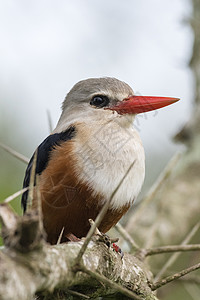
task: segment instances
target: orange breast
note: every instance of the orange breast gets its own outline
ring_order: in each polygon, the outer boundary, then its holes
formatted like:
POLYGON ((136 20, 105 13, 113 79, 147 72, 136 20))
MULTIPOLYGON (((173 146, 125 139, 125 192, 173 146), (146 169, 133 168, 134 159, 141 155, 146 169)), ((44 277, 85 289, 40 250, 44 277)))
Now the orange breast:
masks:
MULTIPOLYGON (((75 173, 76 158, 73 154, 73 140, 70 140, 57 147, 53 150, 47 167, 40 176, 40 189, 42 202, 42 206, 44 225, 47 235, 47 241, 52 244, 56 243, 63 228, 64 227, 62 242, 66 241, 66 235, 71 233, 80 238, 86 236, 87 233, 90 227, 88 220, 90 218, 94 220, 98 214, 102 207, 103 195, 98 194, 97 196, 93 197, 93 191, 85 184, 79 180, 75 173)), ((128 209, 129 205, 118 210, 108 210, 106 215, 101 223, 99 227, 100 231, 104 233, 108 231, 111 227, 115 225, 128 209)))

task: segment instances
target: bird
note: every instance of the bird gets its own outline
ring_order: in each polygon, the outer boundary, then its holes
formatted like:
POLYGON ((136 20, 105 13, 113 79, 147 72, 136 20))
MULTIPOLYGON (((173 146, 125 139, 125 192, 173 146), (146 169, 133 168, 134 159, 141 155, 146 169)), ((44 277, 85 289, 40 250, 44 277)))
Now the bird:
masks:
MULTIPOLYGON (((132 89, 127 83, 112 77, 102 77, 82 80, 75 84, 68 93, 62 104, 62 113, 54 130, 37 148, 36 174, 39 179, 36 187, 40 190, 43 221, 47 242, 55 245, 62 231, 62 242, 72 241, 74 237, 78 239, 86 236, 90 228, 89 219, 95 220, 105 203, 110 200, 113 192, 133 162, 132 167, 114 195, 107 211, 98 229, 104 234, 114 226, 128 210, 140 192, 145 176, 145 158, 144 149, 139 134, 133 124, 135 118, 138 114, 158 109, 176 102, 178 98, 135 95, 132 89)), ((29 186, 34 157, 34 153, 26 170, 23 184, 24 188, 29 186)), ((25 213, 27 208, 28 190, 22 194, 22 205, 25 213)), ((34 192, 32 207, 37 207, 37 193, 34 192)))

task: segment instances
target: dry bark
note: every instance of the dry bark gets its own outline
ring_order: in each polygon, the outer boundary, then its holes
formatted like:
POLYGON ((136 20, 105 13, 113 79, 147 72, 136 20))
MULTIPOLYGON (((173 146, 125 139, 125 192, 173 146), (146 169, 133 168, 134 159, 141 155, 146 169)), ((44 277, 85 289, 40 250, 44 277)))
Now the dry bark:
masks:
POLYGON ((89 244, 79 266, 75 266, 74 262, 84 241, 84 239, 77 243, 70 243, 51 246, 44 241, 38 215, 33 211, 23 217, 17 217, 6 204, 0 205, 0 213, 2 225, 2 231, 5 247, 0 253, 0 262, 1 266, 0 279, 0 299, 4 300, 19 299, 24 300, 33 299, 34 295, 39 294, 42 300, 45 294, 45 299, 58 299, 57 291, 59 290, 59 298, 62 291, 62 299, 73 299, 71 294, 67 291, 70 289, 80 292, 94 299, 98 296, 114 295, 120 291, 120 287, 127 288, 123 293, 128 300, 127 292, 136 292, 132 296, 133 299, 157 299, 149 285, 151 278, 151 274, 146 267, 144 263, 134 256, 126 253, 123 258, 103 242, 101 236, 94 236, 92 240, 89 244), (103 281, 104 277, 118 284, 119 290, 107 282, 103 281), (92 274, 98 274, 102 276, 101 283, 92 274), (92 272, 91 276, 87 274, 87 271, 92 272))

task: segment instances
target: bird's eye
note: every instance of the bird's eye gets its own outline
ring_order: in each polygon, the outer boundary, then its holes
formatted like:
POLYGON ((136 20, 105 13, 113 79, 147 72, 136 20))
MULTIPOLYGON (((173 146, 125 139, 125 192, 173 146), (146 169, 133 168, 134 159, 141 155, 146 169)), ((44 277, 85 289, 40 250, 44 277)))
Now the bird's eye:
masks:
POLYGON ((107 97, 103 95, 99 96, 94 96, 90 102, 90 105, 96 106, 97 108, 101 108, 105 106, 109 103, 109 101, 108 97, 107 97))

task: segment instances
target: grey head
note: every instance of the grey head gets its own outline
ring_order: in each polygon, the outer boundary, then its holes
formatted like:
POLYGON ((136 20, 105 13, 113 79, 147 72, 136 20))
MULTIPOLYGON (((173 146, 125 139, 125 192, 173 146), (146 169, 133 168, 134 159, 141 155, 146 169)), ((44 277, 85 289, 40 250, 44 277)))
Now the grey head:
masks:
POLYGON ((67 95, 62 105, 62 113, 56 129, 59 131, 70 124, 77 122, 103 122, 109 119, 111 119, 117 116, 123 118, 115 112, 109 110, 109 107, 115 105, 120 101, 134 94, 130 86, 126 83, 115 78, 109 77, 104 77, 102 78, 91 78, 84 80, 80 81, 74 85, 67 95))
POLYGON ((82 80, 75 84, 71 90, 70 90, 65 99, 62 106, 63 109, 68 106, 69 102, 74 101, 78 106, 78 103, 87 102, 91 100, 94 96, 101 96, 99 95, 107 96, 111 102, 123 100, 126 97, 133 95, 133 91, 130 86, 126 83, 115 78, 109 77, 104 77, 100 78, 91 78, 84 80, 82 80))

